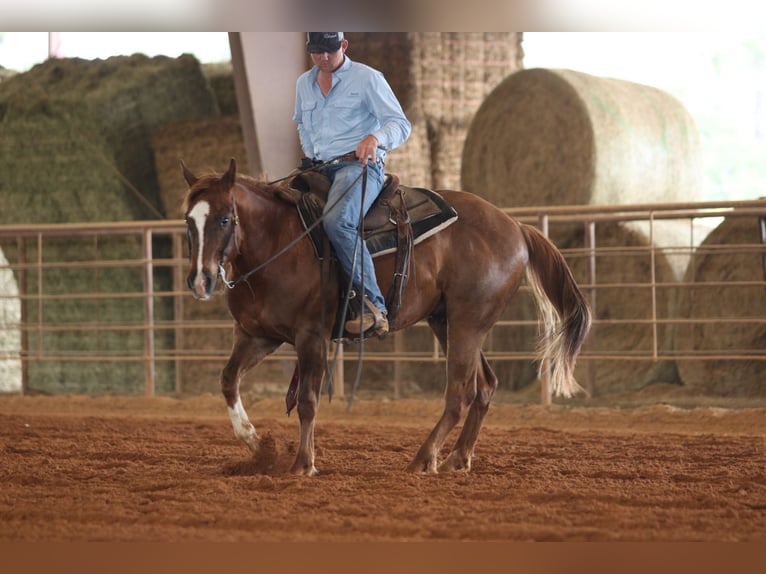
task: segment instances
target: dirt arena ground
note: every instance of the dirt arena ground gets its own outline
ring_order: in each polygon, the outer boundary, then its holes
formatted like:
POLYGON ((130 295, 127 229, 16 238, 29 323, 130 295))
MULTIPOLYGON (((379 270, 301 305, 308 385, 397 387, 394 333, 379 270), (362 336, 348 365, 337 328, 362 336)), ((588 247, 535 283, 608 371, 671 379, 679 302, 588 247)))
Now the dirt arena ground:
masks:
POLYGON ((681 407, 656 404, 622 407, 558 405, 548 408, 499 402, 493 404, 475 452, 472 472, 418 477, 402 471, 442 411, 440 399, 386 401, 358 400, 349 414, 342 400, 322 401, 316 436, 320 475, 311 479, 287 475, 298 437, 297 416, 285 417, 282 398, 259 398, 245 403, 263 442, 263 456, 253 461, 233 435, 221 397, 211 396, 184 398, 0 396, 0 541, 461 541, 766 541, 766 408, 681 407))

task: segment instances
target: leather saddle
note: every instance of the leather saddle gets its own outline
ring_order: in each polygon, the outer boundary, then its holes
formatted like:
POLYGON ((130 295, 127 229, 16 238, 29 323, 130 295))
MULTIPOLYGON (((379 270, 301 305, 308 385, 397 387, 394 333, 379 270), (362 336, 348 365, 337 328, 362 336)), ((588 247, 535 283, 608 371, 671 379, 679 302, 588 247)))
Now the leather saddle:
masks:
MULTIPOLYGON (((456 210, 439 194, 429 189, 403 186, 395 174, 386 174, 383 189, 364 218, 363 227, 363 237, 373 258, 392 253, 397 254, 393 285, 386 297, 389 322, 394 323, 409 272, 411 257, 414 246, 444 229, 456 221, 458 217, 456 210)), ((328 255, 325 251, 330 248, 321 225, 313 226, 321 216, 326 203, 330 185, 329 178, 317 172, 309 171, 299 173, 287 181, 281 190, 283 197, 297 206, 304 229, 312 229, 309 233, 317 256, 321 259, 328 255)))
MULTIPOLYGON (((407 187, 401 184, 397 175, 386 174, 383 189, 364 218, 364 239, 373 258, 386 254, 396 252, 398 246, 397 237, 399 229, 402 225, 411 225, 414 246, 453 223, 457 219, 458 215, 454 208, 440 195, 428 189, 407 187)), ((316 172, 305 172, 297 175, 287 182, 287 187, 291 201, 296 204, 305 230, 312 226, 321 215, 327 200, 330 184, 328 177, 316 172)), ((323 232, 320 225, 314 228, 311 235, 318 258, 324 257, 323 232)))

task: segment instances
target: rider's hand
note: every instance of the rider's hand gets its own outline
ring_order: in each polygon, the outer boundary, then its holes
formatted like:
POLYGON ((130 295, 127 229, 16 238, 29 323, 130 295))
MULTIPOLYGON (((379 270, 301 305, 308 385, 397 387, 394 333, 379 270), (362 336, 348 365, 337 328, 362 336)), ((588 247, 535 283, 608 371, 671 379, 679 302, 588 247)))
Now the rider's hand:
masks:
POLYGON ((377 159, 377 154, 378 141, 376 137, 370 134, 363 139, 356 147, 356 154, 363 165, 366 165, 370 158, 374 163, 377 159))

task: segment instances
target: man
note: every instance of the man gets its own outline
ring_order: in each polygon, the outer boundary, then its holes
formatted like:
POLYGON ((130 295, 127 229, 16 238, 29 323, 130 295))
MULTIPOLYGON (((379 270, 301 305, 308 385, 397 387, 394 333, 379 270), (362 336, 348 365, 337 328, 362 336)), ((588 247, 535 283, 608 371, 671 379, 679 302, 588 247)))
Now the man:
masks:
POLYGON ((323 225, 341 266, 351 278, 354 289, 361 293, 363 269, 364 275, 364 300, 361 327, 358 319, 347 322, 345 328, 349 333, 360 335, 371 333, 382 337, 389 330, 385 301, 378 285, 371 256, 364 241, 360 241, 355 264, 353 259, 362 200, 362 170, 367 166, 367 182, 363 208, 365 215, 381 191, 384 181, 384 162, 387 152, 404 143, 410 135, 411 125, 382 73, 368 66, 353 61, 345 54, 349 43, 342 32, 308 32, 307 37, 307 50, 314 66, 297 79, 294 120, 297 124, 302 149, 306 156, 320 162, 342 157, 340 161, 320 167, 320 171, 332 181, 324 216, 323 225))

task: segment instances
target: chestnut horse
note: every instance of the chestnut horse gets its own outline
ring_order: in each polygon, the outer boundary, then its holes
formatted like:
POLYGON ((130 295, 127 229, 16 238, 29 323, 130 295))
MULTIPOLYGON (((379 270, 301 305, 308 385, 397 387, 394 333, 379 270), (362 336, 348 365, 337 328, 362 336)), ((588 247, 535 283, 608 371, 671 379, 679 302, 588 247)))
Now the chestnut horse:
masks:
MULTIPOLYGON (((526 277, 533 290, 546 334, 542 339, 541 361, 549 361, 553 392, 568 397, 580 389, 573 376, 576 358, 590 327, 590 309, 561 253, 539 230, 516 221, 473 193, 445 190, 439 193, 459 212, 457 221, 413 248, 412 269, 392 331, 403 329, 425 318, 436 336, 446 357, 445 411, 406 469, 417 473, 469 470, 476 440, 498 382, 482 350, 484 339, 526 277), (439 465, 437 457, 446 437, 465 415, 465 422, 452 450, 439 465)), ((323 279, 321 264, 308 237, 297 240, 304 231, 296 207, 283 199, 284 188, 237 174, 234 159, 225 173, 196 176, 182 163, 183 175, 189 187, 185 203, 191 267, 187 282, 196 300, 208 300, 214 293, 219 272, 229 265, 232 278, 248 276, 225 293, 234 325, 234 340, 231 355, 221 374, 221 385, 235 435, 256 455, 260 439, 241 402, 239 387, 242 376, 285 342, 295 347, 300 375, 297 402, 301 439, 291 473, 315 476, 314 426, 338 302, 339 279, 336 272, 323 279), (287 247, 286 251, 268 263, 271 257, 287 247)), ((375 270, 384 294, 391 287, 395 253, 375 258, 375 270)))

